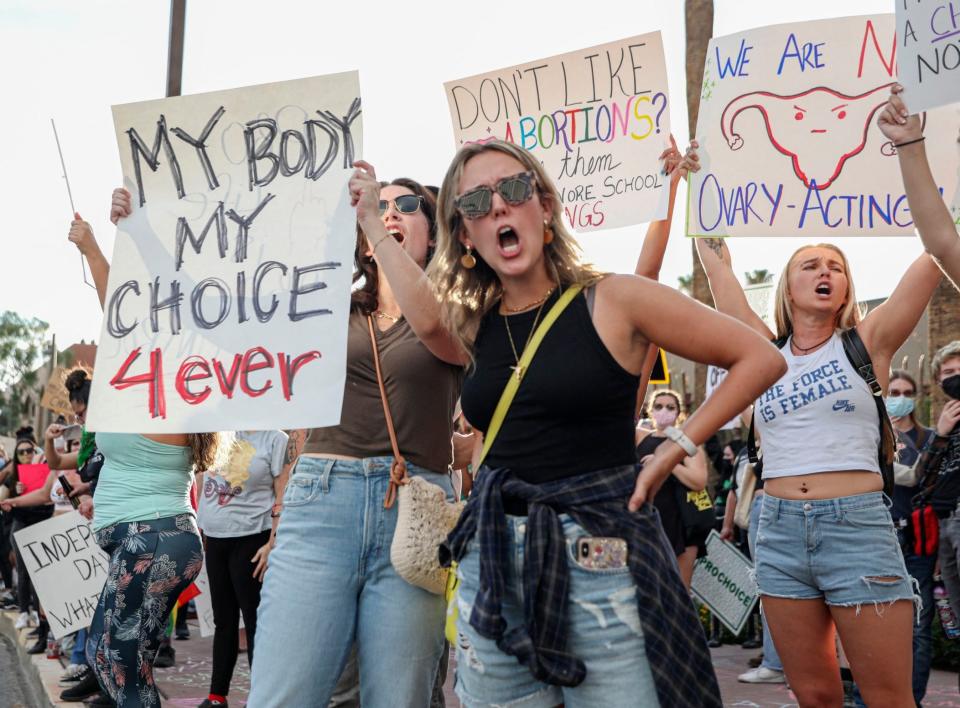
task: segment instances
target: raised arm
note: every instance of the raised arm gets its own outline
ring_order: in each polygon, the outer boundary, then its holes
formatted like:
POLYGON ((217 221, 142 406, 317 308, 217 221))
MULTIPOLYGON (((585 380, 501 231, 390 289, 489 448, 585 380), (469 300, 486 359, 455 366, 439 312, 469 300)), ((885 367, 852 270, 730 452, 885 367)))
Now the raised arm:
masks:
POLYGON ((349 185, 352 205, 356 207, 358 222, 382 271, 387 278, 402 312, 419 339, 436 357, 451 364, 464 365, 470 360, 441 324, 440 304, 437 296, 425 273, 394 238, 390 237, 380 216, 378 208, 380 186, 373 167, 367 162, 357 161, 349 185))
POLYGON ((79 218, 79 214, 75 214, 76 218, 72 221, 68 235, 68 239, 75 244, 87 262, 91 272, 102 309, 105 304, 109 272, 109 263, 102 252, 94 236, 92 229, 88 223, 79 218))
POLYGON ((680 169, 682 161, 674 139, 671 134, 671 147, 665 150, 658 158, 664 162, 663 174, 668 176, 669 184, 668 207, 666 219, 652 222, 648 226, 635 270, 636 275, 658 280, 671 228, 678 185, 681 178, 687 175, 686 169, 680 169))
POLYGON ((51 424, 46 430, 44 434, 44 452, 48 465, 52 470, 75 469, 77 465, 78 452, 61 454, 56 449, 54 443, 57 438, 62 434, 62 427, 58 424, 51 424))
POLYGON ((879 364, 888 363, 916 326, 943 276, 930 254, 924 253, 912 263, 888 299, 865 317, 858 329, 872 358, 878 366, 878 374, 885 386, 888 366, 879 364))
POLYGON ((918 115, 910 115, 900 95, 903 89, 899 84, 894 84, 888 104, 878 115, 878 127, 896 148, 910 211, 925 248, 940 264, 945 272, 956 285, 960 286, 960 237, 955 224, 942 198, 929 166, 922 133, 923 127, 918 115))

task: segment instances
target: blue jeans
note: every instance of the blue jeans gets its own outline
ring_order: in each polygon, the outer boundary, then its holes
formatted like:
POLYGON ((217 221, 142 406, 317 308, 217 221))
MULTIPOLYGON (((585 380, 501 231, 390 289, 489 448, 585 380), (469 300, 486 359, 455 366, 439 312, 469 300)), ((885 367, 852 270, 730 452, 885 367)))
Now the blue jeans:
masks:
POLYGON ((85 647, 88 629, 84 628, 77 631, 74 640, 75 641, 70 658, 70 663, 76 665, 86 665, 87 663, 85 651, 85 647))
MULTIPOLYGON (((783 671, 783 666, 773 641, 767 622, 764 617, 762 624, 763 656, 761 666, 772 670, 783 671)), ((748 536, 748 541, 751 557, 756 559, 756 542, 763 497, 763 494, 757 494, 752 502, 749 521, 748 536)))
MULTIPOLYGON (((594 708, 598 706, 635 706, 654 707, 659 705, 652 674, 647 658, 637 605, 636 587, 628 567, 588 571, 577 563, 574 541, 588 534, 565 513, 561 518, 567 542, 570 582, 568 596, 569 651, 584 661, 587 668, 586 679, 576 688, 562 688, 537 681, 527 668, 498 648, 495 641, 481 637, 469 623, 471 608, 479 588, 479 557, 473 540, 459 565, 457 668, 456 691, 466 708, 490 708, 516 704, 518 708, 550 708, 562 704, 568 708, 594 708)), ((523 623, 522 582, 526 517, 507 516, 510 564, 503 569, 505 585, 502 612, 508 631, 523 623)))
MULTIPOLYGON (((366 708, 428 707, 444 642, 445 598, 408 584, 393 570, 389 551, 397 519, 397 507, 383 509, 392 457, 381 457, 349 461, 301 457, 286 489, 281 520, 261 594, 257 626, 257 648, 252 669, 252 683, 248 703, 256 708, 326 706, 356 640, 361 680, 361 704, 366 708)), ((452 489, 447 474, 433 473, 408 463, 408 471, 442 487, 452 499, 452 489)))

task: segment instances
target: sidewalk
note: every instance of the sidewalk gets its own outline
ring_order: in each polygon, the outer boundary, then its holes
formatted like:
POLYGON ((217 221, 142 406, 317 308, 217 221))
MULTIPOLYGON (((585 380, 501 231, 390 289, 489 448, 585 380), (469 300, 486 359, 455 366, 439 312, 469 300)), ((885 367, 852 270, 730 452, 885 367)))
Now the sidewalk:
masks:
MULTIPOLYGON (((155 669, 155 677, 165 705, 187 708, 195 708, 207 695, 211 668, 212 638, 201 638, 196 621, 190 620, 191 636, 190 640, 172 641, 176 652, 176 665, 170 669, 155 669)), ((747 670, 747 662, 757 651, 744 650, 737 646, 727 645, 712 652, 715 667, 726 706, 741 708, 794 708, 797 704, 784 685, 754 685, 737 683, 737 675, 747 670)), ((63 703, 57 700, 62 688, 58 686, 58 680, 67 662, 67 657, 57 660, 47 660, 44 655, 32 656, 25 655, 25 648, 34 642, 25 636, 29 630, 22 630, 19 635, 21 669, 32 686, 42 685, 48 701, 38 703, 38 707, 83 705, 63 703)), ((931 675, 929 688, 924 704, 925 708, 960 707, 956 673, 934 670, 931 675)), ((249 669, 245 654, 240 654, 229 698, 231 706, 244 706, 249 686, 249 669)), ((13 628, 16 612, 0 613, 0 632, 12 638, 17 634, 13 628)), ((454 666, 452 661, 445 690, 448 708, 461 708, 452 690, 454 666)))

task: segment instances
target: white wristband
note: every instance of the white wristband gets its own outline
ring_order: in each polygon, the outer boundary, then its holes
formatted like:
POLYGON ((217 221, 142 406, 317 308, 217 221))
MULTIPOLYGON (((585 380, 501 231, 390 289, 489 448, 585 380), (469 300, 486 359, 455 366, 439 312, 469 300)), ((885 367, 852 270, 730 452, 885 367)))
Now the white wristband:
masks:
POLYGON ((692 457, 697 454, 698 448, 689 437, 685 435, 682 431, 672 426, 668 426, 663 431, 667 438, 679 445, 686 453, 688 457, 692 457))

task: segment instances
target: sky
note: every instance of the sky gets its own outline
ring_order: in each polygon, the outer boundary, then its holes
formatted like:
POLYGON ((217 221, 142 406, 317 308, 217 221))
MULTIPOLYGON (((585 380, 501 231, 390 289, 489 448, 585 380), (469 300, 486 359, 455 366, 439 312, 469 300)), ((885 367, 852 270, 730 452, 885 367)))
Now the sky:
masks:
MULTIPOLYGON (((183 93, 189 94, 359 69, 363 104, 364 158, 375 165, 381 178, 407 176, 438 185, 454 151, 452 127, 442 84, 446 81, 660 29, 665 49, 674 136, 682 147, 687 143, 683 0, 605 0, 601 3, 438 2, 417 0, 402 3, 373 0, 361 4, 283 0, 253 3, 246 0, 189 0, 187 9, 183 93)), ((1 240, 5 265, 0 287, 0 309, 48 321, 60 347, 100 337, 101 314, 95 291, 84 284, 78 251, 65 239, 72 214, 49 119, 56 121, 76 208, 92 225, 106 254, 112 251, 114 228, 108 220, 110 193, 122 180, 110 106, 162 97, 165 90, 169 12, 167 0, 5 0, 0 7, 0 64, 3 68, 4 106, 0 119, 4 150, 0 181, 5 228, 1 240)), ((910 261, 922 251, 917 238, 835 238, 850 257, 861 299, 887 296, 910 261)), ((715 0, 714 37, 765 25, 837 16, 837 0, 788 3, 753 0, 715 0)), ((646 227, 599 231, 580 238, 588 259, 606 271, 632 272, 646 227)), ((807 240, 798 238, 728 239, 737 274, 763 268, 778 274, 791 252, 807 240)), ((660 280, 671 285, 692 271, 691 248, 683 234, 683 217, 676 219, 660 280)), ((844 15, 893 12, 893 0, 843 0, 844 15)), ((677 204, 685 203, 686 189, 681 184, 677 204)))

